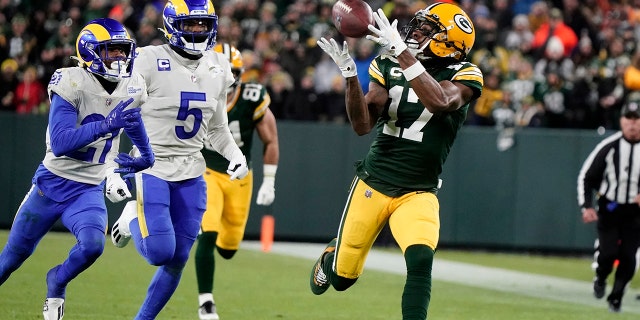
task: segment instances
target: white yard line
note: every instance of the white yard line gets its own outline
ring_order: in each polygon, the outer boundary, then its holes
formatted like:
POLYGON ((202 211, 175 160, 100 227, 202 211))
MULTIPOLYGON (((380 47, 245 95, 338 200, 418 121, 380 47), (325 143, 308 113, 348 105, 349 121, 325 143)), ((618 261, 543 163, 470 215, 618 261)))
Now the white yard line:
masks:
MULTIPOLYGON (((487 267, 464 263, 443 260, 436 257, 433 268, 433 278, 437 281, 441 281, 517 294, 521 295, 591 306, 599 308, 607 307, 605 299, 597 300, 593 297, 591 281, 580 281, 562 278, 526 273, 504 269, 487 267)), ((385 252, 373 249, 368 257, 365 268, 375 270, 399 274, 405 274, 406 270, 403 257, 400 253, 385 252)), ((325 244, 296 243, 286 242, 275 242, 270 252, 286 255, 315 260, 324 249, 325 244)), ((623 312, 640 314, 640 303, 635 298, 640 292, 630 289, 626 292, 622 306, 623 312)), ((261 250, 261 244, 257 241, 245 241, 242 245, 242 249, 261 250)), ((609 285, 607 293, 611 289, 609 285)))

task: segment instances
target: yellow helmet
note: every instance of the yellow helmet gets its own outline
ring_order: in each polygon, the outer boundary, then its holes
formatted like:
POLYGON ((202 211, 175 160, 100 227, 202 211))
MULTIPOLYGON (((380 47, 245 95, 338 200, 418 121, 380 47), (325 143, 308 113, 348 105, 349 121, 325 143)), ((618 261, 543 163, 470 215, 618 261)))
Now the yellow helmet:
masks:
POLYGON ((239 83, 241 75, 244 71, 244 66, 241 53, 233 46, 227 43, 218 43, 213 47, 214 51, 221 53, 229 60, 234 77, 236 81, 233 86, 235 87, 239 83))
POLYGON ((475 29, 471 20, 467 14, 458 6, 450 3, 437 2, 424 9, 420 10, 415 13, 414 17, 402 30, 405 35, 405 40, 411 52, 413 52, 417 59, 422 60, 433 58, 452 58, 458 61, 464 60, 471 49, 475 41, 475 29), (419 43, 411 36, 415 32, 420 32, 427 37, 419 43))

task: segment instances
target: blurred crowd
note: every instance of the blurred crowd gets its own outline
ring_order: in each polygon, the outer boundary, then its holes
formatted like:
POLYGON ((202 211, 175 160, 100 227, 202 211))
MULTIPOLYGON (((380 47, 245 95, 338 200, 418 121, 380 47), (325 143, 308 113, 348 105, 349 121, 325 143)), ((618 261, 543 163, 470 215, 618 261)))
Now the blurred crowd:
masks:
MULTIPOLYGON (((622 104, 629 91, 640 90, 640 52, 637 43, 640 38, 640 0, 559 0, 551 1, 517 0, 446 0, 457 3, 470 15, 476 27, 476 42, 468 60, 482 68, 485 78, 483 95, 470 107, 467 124, 503 127, 595 128, 617 129, 617 118, 622 104)), ((243 80, 265 83, 272 98, 271 108, 277 118, 291 120, 345 122, 344 93, 345 84, 338 68, 316 45, 318 37, 333 37, 343 41, 331 22, 331 9, 335 0, 214 0, 218 17, 218 41, 231 43, 242 52, 245 69, 243 80)), ((56 68, 74 66, 75 40, 78 32, 86 22, 99 17, 110 17, 123 22, 140 46, 164 44, 162 13, 165 1, 121 0, 0 0, 0 59, 1 63, 0 110, 25 114, 48 113, 47 83, 56 68)), ((401 27, 418 11, 434 1, 388 0, 367 0, 373 9, 382 8, 390 19, 398 19, 401 27)), ((370 40, 347 38, 364 92, 368 87, 367 66, 378 53, 378 48, 370 40)))

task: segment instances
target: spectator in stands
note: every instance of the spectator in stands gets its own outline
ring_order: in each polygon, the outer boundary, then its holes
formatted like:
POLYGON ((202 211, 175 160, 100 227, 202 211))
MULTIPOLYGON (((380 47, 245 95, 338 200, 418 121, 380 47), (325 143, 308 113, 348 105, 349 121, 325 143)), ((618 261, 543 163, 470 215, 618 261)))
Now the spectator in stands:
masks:
POLYGON ((512 54, 512 65, 513 63, 512 71, 514 74, 512 80, 504 81, 502 85, 505 91, 509 92, 515 109, 518 110, 524 98, 533 96, 535 86, 535 82, 533 76, 533 67, 530 61, 522 56, 518 57, 514 54, 512 54))
POLYGON ((8 56, 16 60, 19 66, 24 67, 29 63, 29 59, 33 59, 30 55, 32 50, 36 43, 36 37, 27 31, 28 22, 25 16, 18 14, 11 19, 11 31, 7 39, 7 44, 8 56))
POLYGON ((500 87, 501 80, 501 76, 498 68, 485 73, 484 80, 484 85, 482 91, 482 95, 478 98, 473 106, 470 122, 471 124, 481 126, 491 126, 495 125, 492 115, 493 108, 496 102, 501 101, 503 98, 504 93, 500 87))
POLYGON ((365 39, 358 39, 355 43, 355 50, 353 58, 357 68, 358 72, 358 78, 364 93, 366 94, 368 91, 369 81, 370 83, 368 71, 371 61, 378 55, 378 51, 373 42, 365 39))
POLYGON ((72 25, 73 23, 71 19, 66 19, 59 23, 56 34, 49 39, 45 46, 45 50, 41 53, 40 57, 44 67, 44 71, 46 75, 52 75, 55 70, 61 67, 68 67, 75 66, 75 62, 72 61, 70 57, 75 53, 75 44, 76 36, 73 32, 72 25))
POLYGON ((623 102, 625 92, 623 83, 624 71, 630 63, 629 57, 625 53, 622 39, 613 37, 609 45, 603 50, 605 53, 599 63, 599 69, 595 82, 597 86, 598 98, 598 107, 596 111, 596 116, 600 122, 599 125, 607 129, 617 129, 619 121, 615 121, 619 118, 619 112, 623 102))
POLYGON ((2 85, 0 87, 0 111, 6 111, 15 112, 15 108, 14 101, 15 90, 18 84, 17 74, 18 68, 18 63, 13 59, 9 58, 4 60, 0 66, 0 77, 2 85))
MULTIPOLYGON (((549 28, 556 22, 560 29, 570 29, 577 35, 579 43, 569 57, 565 46, 562 55, 571 58, 575 65, 574 79, 570 79, 567 72, 562 73, 567 86, 573 85, 569 108, 583 114, 576 114, 570 127, 617 127, 617 116, 624 90, 613 90, 617 98, 611 113, 602 109, 610 100, 610 88, 622 88, 609 75, 622 76, 616 71, 619 62, 632 56, 640 37, 638 0, 627 1, 569 0, 556 1, 532 0, 459 1, 445 0, 467 6, 479 33, 470 60, 484 71, 501 69, 501 87, 509 88, 514 106, 518 106, 523 96, 532 95, 530 91, 519 93, 513 90, 510 81, 518 77, 512 61, 528 58, 533 65, 545 57, 542 45, 551 37, 538 29, 549 28), (611 60, 610 47, 615 39, 622 41, 623 51, 620 58, 611 60), (539 51, 530 51, 536 29, 541 37, 539 51), (605 58, 594 68, 598 54, 605 58), (549 9, 551 3, 563 10, 549 9)), ((314 81, 316 95, 327 93, 331 85, 332 73, 315 64, 325 56, 314 43, 320 36, 341 38, 336 32, 330 17, 332 0, 254 0, 246 1, 224 0, 215 8, 219 16, 218 40, 230 43, 240 50, 256 50, 254 68, 247 67, 244 77, 264 82, 280 66, 293 77, 296 88, 300 88, 303 71, 308 67, 317 68, 317 74, 322 76, 314 81)), ((26 64, 37 66, 39 80, 44 84, 56 68, 73 65, 65 48, 73 49, 75 44, 57 44, 65 24, 71 22, 70 38, 74 39, 81 22, 110 14, 120 16, 127 28, 135 33, 139 45, 159 43, 162 39, 152 25, 162 25, 163 0, 144 2, 136 0, 97 0, 75 1, 51 0, 45 3, 29 1, 6 1, 0 4, 0 62, 9 58, 12 33, 11 19, 22 16, 27 25, 26 33, 36 38, 28 56, 17 59, 21 71, 26 64)), ((383 0, 366 0, 374 10, 383 7, 386 13, 404 19, 402 12, 407 10, 411 13, 424 8, 433 1, 383 0)), ((349 38, 349 46, 357 63, 357 42, 368 42, 349 38)), ((361 83, 366 93, 366 79, 362 78, 361 83)))
POLYGON ((42 114, 48 112, 46 104, 47 99, 46 95, 46 91, 43 85, 37 80, 37 69, 33 66, 27 66, 22 76, 22 80, 18 84, 15 91, 14 100, 14 105, 18 114, 42 114))
POLYGON ((330 90, 322 96, 321 101, 322 110, 320 120, 332 122, 338 124, 342 124, 346 123, 347 118, 345 100, 345 96, 346 80, 341 76, 337 75, 333 77, 330 90))
POLYGON ((572 57, 575 68, 573 79, 571 82, 572 86, 567 105, 569 109, 574 111, 574 118, 573 120, 575 128, 598 128, 598 122, 595 118, 597 112, 598 94, 596 90, 597 86, 594 81, 594 77, 597 73, 597 68, 593 67, 597 61, 596 52, 595 52, 590 39, 584 32, 579 42, 578 49, 572 57))
POLYGON ((572 81, 575 71, 575 67, 572 59, 564 54, 564 48, 561 40, 557 36, 553 36, 547 41, 543 57, 537 60, 534 66, 534 78, 537 80, 542 80, 549 72, 553 72, 559 75, 563 81, 572 81))
POLYGON ((624 71, 623 80, 624 86, 626 90, 633 91, 640 91, 640 48, 637 48, 634 53, 629 64, 624 71))
POLYGON ((491 116, 493 120, 496 130, 501 130, 514 127, 515 123, 515 113, 512 102, 510 93, 503 91, 502 98, 503 99, 495 101, 492 109, 491 116))
POLYGON ((549 70, 545 78, 541 81, 537 81, 534 91, 534 99, 542 104, 545 110, 546 126, 552 128, 567 128, 571 126, 572 112, 567 107, 568 96, 570 91, 562 77, 554 70, 549 70))
POLYGON ((271 103, 270 108, 277 119, 285 119, 291 117, 291 111, 286 109, 288 97, 294 88, 292 79, 290 75, 283 71, 276 71, 267 78, 266 84, 267 90, 271 98, 271 103))
POLYGON ((542 104, 536 101, 530 95, 521 100, 520 108, 516 110, 514 117, 515 127, 543 127, 545 124, 544 113, 544 109, 542 106, 542 104))
POLYGON ((546 47, 546 43, 555 35, 562 43, 564 50, 564 56, 569 57, 572 53, 578 42, 578 38, 575 32, 563 22, 563 15, 559 8, 554 8, 550 10, 548 21, 541 24, 539 28, 534 33, 534 38, 531 45, 532 49, 537 51, 537 57, 541 57, 544 53, 546 47))
POLYGON ((506 36, 504 41, 504 45, 507 50, 514 51, 519 51, 524 54, 528 53, 531 48, 531 43, 533 39, 533 34, 530 29, 528 17, 523 14, 519 14, 521 15, 516 15, 513 19, 511 28, 507 30, 506 36))
POLYGON ((288 95, 285 110, 288 110, 292 116, 289 119, 305 121, 317 121, 319 118, 321 107, 319 98, 314 88, 314 78, 313 74, 314 70, 311 68, 307 68, 304 73, 300 81, 299 87, 294 90, 288 95))
POLYGON ((290 74, 293 80, 296 89, 300 87, 301 79, 302 78, 306 68, 306 52, 304 44, 300 43, 299 33, 296 31, 284 33, 284 38, 282 42, 282 46, 279 52, 277 59, 283 70, 290 74))
POLYGON ((135 35, 137 46, 141 47, 151 45, 160 45, 164 43, 162 37, 162 35, 156 27, 157 23, 147 18, 143 18, 140 22, 138 30, 135 33, 135 35))

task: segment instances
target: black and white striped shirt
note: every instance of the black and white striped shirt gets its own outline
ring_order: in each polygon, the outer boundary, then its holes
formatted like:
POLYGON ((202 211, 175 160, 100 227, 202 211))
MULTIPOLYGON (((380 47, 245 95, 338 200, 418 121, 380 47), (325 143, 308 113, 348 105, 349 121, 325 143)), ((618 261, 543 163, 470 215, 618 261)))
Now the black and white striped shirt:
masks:
POLYGON ((640 143, 631 143, 623 138, 622 132, 618 132, 600 142, 586 159, 580 171, 577 182, 578 198, 578 204, 584 208, 594 207, 592 202, 593 190, 597 190, 599 195, 620 204, 634 203, 634 197, 640 193, 640 143))

